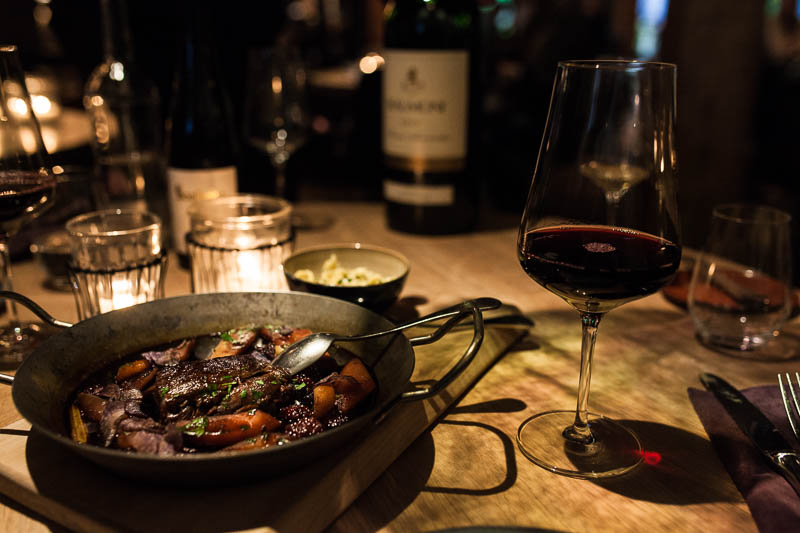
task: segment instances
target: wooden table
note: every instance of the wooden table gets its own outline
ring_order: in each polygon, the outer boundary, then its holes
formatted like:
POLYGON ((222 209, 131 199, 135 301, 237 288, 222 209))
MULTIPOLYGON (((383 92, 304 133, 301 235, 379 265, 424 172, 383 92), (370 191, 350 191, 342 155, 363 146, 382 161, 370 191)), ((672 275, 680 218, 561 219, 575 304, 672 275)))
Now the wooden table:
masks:
MULTIPOLYGON (((537 411, 575 407, 580 341, 578 314, 528 278, 516 260, 516 216, 468 235, 427 237, 402 234, 387 230, 380 204, 300 204, 302 211, 313 218, 332 217, 332 225, 299 233, 297 248, 321 243, 355 241, 389 246, 407 255, 412 266, 401 304, 389 312, 399 315, 411 305, 423 314, 466 298, 491 295, 517 307, 535 323, 526 337, 504 356, 450 409, 437 425, 417 439, 328 529, 334 532, 373 531, 422 531, 467 526, 525 526, 566 531, 717 531, 755 531, 755 525, 743 499, 719 461, 689 401, 687 387, 700 387, 698 376, 703 370, 718 373, 739 387, 775 383, 777 372, 799 369, 800 321, 792 321, 769 350, 770 360, 735 358, 703 347, 695 339, 688 314, 656 295, 626 305, 604 317, 598 338, 590 404, 593 410, 625 421, 637 431, 650 457, 659 458, 627 475, 607 481, 585 481, 558 476, 533 465, 519 451, 514 440, 519 423, 537 411)), ((36 264, 14 264, 15 287, 64 320, 76 320, 72 295, 42 289, 43 274, 36 264)), ((4 531, 44 531, 55 526, 6 498, 0 508, 0 523, 4 531)), ((189 293, 188 274, 173 263, 168 274, 168 296, 189 293)), ((19 419, 6 387, 0 390, 0 427, 19 419)))

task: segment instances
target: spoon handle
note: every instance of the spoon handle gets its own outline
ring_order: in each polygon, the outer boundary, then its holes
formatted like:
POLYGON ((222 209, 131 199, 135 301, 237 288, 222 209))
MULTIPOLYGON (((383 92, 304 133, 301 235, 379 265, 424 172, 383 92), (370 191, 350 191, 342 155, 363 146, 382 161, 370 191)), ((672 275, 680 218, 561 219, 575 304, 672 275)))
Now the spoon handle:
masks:
POLYGON ((398 332, 433 321, 458 315, 460 320, 463 316, 465 309, 473 306, 483 311, 499 308, 503 303, 495 298, 487 297, 470 300, 448 307, 425 316, 384 331, 356 336, 348 336, 336 337, 334 341, 351 341, 364 340, 398 332))

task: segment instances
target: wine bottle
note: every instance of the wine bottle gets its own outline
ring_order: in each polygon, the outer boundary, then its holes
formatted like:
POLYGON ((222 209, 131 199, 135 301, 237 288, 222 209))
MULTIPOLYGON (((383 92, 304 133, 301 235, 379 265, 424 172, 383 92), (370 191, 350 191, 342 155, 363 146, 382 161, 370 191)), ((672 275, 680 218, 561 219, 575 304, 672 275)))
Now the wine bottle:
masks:
POLYGON ((383 194, 386 202, 388 223, 391 228, 402 231, 429 234, 462 232, 473 228, 477 217, 478 201, 474 143, 474 124, 479 114, 476 60, 477 13, 471 2, 456 0, 412 0, 396 3, 386 17, 382 102, 382 147, 384 163, 383 194))
POLYGON ((101 0, 104 60, 92 71, 87 81, 82 100, 92 122, 95 177, 92 185, 93 201, 100 208, 129 208, 152 211, 163 217, 167 216, 163 147, 163 118, 161 114, 159 93, 155 85, 136 63, 128 20, 127 2, 123 0, 101 0))
POLYGON ((185 6, 186 26, 179 48, 179 60, 174 81, 170 114, 166 124, 168 164, 167 172, 168 194, 171 216, 173 244, 182 266, 188 266, 185 237, 190 228, 187 208, 195 200, 237 193, 237 172, 238 146, 232 123, 231 105, 221 74, 214 39, 213 19, 208 1, 190 3, 185 6))

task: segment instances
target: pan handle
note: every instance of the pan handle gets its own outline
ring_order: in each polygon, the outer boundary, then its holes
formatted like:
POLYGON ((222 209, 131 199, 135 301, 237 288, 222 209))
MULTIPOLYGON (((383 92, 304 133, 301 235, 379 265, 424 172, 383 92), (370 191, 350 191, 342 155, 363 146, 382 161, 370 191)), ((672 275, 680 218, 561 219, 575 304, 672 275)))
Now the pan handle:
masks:
POLYGON ((448 385, 466 368, 476 355, 484 339, 484 324, 482 312, 476 301, 469 300, 459 304, 458 314, 450 318, 431 334, 410 339, 409 341, 413 346, 429 344, 439 339, 448 331, 470 314, 472 315, 474 332, 472 340, 464 353, 451 369, 440 379, 427 388, 406 392, 399 396, 399 401, 419 400, 429 398, 435 395, 448 385))
MULTIPOLYGON (((72 326, 73 324, 56 319, 48 313, 40 306, 32 300, 21 294, 11 291, 0 291, 0 299, 7 299, 15 301, 23 305, 45 322, 56 327, 67 328, 72 326)), ((13 384, 14 380, 14 376, 2 373, 0 373, 0 383, 9 384, 13 384)))
POLYGON ((48 313, 40 306, 32 300, 21 294, 11 291, 0 291, 0 298, 5 299, 13 300, 23 305, 45 322, 53 326, 64 328, 72 327, 72 323, 61 321, 55 318, 48 313))

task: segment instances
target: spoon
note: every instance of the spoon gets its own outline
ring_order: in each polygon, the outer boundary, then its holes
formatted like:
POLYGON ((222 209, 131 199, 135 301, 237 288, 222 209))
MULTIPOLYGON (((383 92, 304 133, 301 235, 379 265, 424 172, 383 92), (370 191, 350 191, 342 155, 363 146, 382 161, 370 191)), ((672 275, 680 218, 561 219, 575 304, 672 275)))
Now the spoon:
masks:
POLYGON ((334 342, 364 340, 400 332, 404 330, 443 318, 453 317, 432 335, 430 341, 436 340, 476 307, 481 310, 489 310, 498 308, 503 304, 495 298, 484 297, 466 301, 384 331, 355 336, 342 336, 324 332, 314 333, 288 346, 273 360, 272 364, 285 369, 292 375, 296 374, 314 363, 329 349, 334 342))

